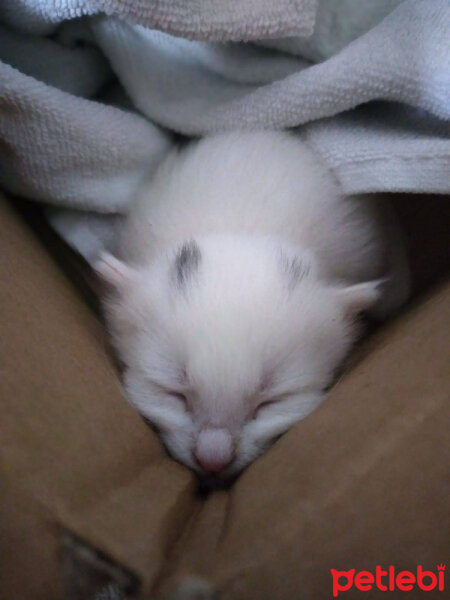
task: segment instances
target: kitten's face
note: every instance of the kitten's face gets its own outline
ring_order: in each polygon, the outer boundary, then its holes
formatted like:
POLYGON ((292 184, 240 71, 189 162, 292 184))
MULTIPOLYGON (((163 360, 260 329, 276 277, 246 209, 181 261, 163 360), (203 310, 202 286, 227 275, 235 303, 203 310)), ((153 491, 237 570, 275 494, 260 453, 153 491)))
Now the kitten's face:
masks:
POLYGON ((128 397, 141 413, 157 427, 170 453, 177 459, 200 473, 225 478, 234 475, 260 454, 282 433, 317 406, 337 367, 348 352, 355 337, 354 316, 377 298, 376 285, 371 283, 344 288, 324 286, 316 277, 311 258, 266 239, 248 240, 234 236, 212 236, 198 242, 188 242, 147 269, 133 269, 107 255, 99 264, 98 270, 114 289, 107 306, 114 342, 126 366, 125 383, 128 397))

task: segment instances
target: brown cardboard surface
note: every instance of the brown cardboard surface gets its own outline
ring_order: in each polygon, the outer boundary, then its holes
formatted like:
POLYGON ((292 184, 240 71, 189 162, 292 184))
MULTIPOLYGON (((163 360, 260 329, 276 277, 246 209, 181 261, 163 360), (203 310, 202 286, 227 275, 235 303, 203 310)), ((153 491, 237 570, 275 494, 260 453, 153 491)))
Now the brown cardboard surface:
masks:
MULTIPOLYGON (((0 576, 1 600, 51 600, 61 597, 61 532, 68 530, 142 579, 144 596, 151 587, 163 590, 171 579, 187 572, 214 579, 226 599, 331 599, 330 569, 371 568, 378 564, 414 569, 418 563, 431 567, 447 560, 450 547, 449 491, 450 309, 450 285, 442 286, 362 345, 353 370, 340 381, 324 405, 277 442, 275 446, 248 469, 230 490, 214 493, 205 502, 195 497, 193 476, 166 456, 158 440, 123 398, 104 338, 104 330, 49 254, 9 207, 0 205, 0 411, 2 491, 0 498, 0 563, 7 576, 0 576)), ((415 289, 423 289, 444 271, 450 256, 445 239, 445 220, 437 220, 437 231, 422 199, 407 198, 402 216, 410 224, 409 235, 416 270, 415 289), (427 242, 438 231, 424 261, 417 239, 427 227, 427 242)), ((346 592, 346 598, 361 597, 361 592, 346 592)))
MULTIPOLYGON (((30 498, 30 506, 40 506, 53 533, 42 537, 41 554, 52 564, 55 525, 61 525, 143 578, 145 588, 160 569, 167 550, 190 511, 194 480, 191 473, 167 457, 158 439, 122 397, 116 373, 107 354, 102 328, 50 257, 6 203, 2 201, 0 221, 0 316, 1 362, 0 395, 1 413, 0 428, 3 481, 12 481, 18 497, 30 498)), ((22 526, 20 511, 8 511, 12 501, 6 499, 3 508, 3 521, 17 520, 18 532, 22 526)), ((37 544, 29 548, 29 571, 40 568, 42 557, 37 544), (34 550, 37 560, 30 560, 34 550)), ((12 577, 2 580, 0 597, 11 600, 16 597, 12 577)), ((36 530, 45 526, 40 522, 36 530)))
MULTIPOLYGON (((447 284, 382 330, 362 348, 360 361, 336 386, 322 407, 296 426, 243 474, 230 491, 213 494, 204 504, 197 517, 180 541, 172 560, 172 573, 194 572, 213 578, 225 599, 242 600, 282 600, 331 598, 331 568, 348 570, 352 568, 374 570, 377 564, 412 570, 419 565, 436 570, 436 564, 447 561, 450 549, 450 435, 450 284, 447 284)), ((362 592, 353 588, 343 598, 360 598, 362 592)), ((372 591, 367 597, 384 597, 382 592, 372 591)), ((422 599, 424 591, 407 595, 422 599)))
POLYGON ((0 599, 5 600, 60 600, 63 596, 63 576, 60 565, 59 529, 46 508, 14 486, 14 482, 2 477, 1 486, 0 515, 1 532, 0 537, 0 599))

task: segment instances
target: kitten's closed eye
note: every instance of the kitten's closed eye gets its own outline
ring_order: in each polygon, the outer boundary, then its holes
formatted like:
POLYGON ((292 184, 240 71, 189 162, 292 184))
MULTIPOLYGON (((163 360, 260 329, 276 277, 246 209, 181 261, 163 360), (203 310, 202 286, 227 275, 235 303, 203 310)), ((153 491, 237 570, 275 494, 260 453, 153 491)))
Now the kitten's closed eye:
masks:
POLYGON ((257 405, 252 414, 252 420, 256 420, 261 414, 264 411, 269 407, 277 405, 288 406, 290 402, 301 395, 309 394, 318 392, 314 386, 307 385, 300 388, 282 393, 278 394, 270 400, 264 401, 257 405))
POLYGON ((188 412, 190 410, 188 400, 186 395, 180 392, 166 390, 166 393, 171 396, 177 399, 184 407, 188 412))
POLYGON ((186 411, 190 412, 191 410, 188 399, 186 394, 177 390, 170 389, 159 383, 152 381, 151 384, 158 387, 164 394, 171 397, 175 399, 184 407, 186 411))
POLYGON ((252 418, 255 419, 258 417, 262 410, 276 403, 276 400, 269 400, 261 403, 256 407, 253 413, 252 418))

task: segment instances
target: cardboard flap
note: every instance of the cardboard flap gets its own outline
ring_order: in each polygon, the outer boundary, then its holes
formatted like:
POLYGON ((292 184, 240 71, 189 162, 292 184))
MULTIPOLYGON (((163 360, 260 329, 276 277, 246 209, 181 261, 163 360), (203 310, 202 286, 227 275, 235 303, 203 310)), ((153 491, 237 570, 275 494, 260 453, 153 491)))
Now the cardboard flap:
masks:
MULTIPOLYGON (((158 439, 122 396, 117 377, 106 351, 103 328, 77 295, 73 287, 51 258, 5 202, 1 204, 0 268, 1 360, 0 396, 2 415, 0 429, 3 479, 13 482, 15 489, 41 507, 47 519, 89 543, 139 576, 145 590, 162 566, 165 555, 192 508, 194 479, 191 473, 167 457, 158 439)), ((1 598, 13 598, 13 589, 2 589, 1 598)), ((44 543, 40 551, 50 559, 50 549, 44 543)))
MULTIPOLYGON (((418 564, 435 570, 438 563, 445 562, 449 547, 450 523, 448 516, 450 438, 448 434, 450 427, 450 284, 448 284, 379 332, 362 347, 359 362, 338 384, 321 407, 291 430, 245 472, 229 492, 214 493, 204 504, 198 516, 179 543, 173 558, 171 576, 189 572, 212 577, 225 599, 291 600, 295 598, 323 598, 332 596, 330 569, 374 571, 376 565, 394 565, 399 569, 415 570, 418 564)), ((360 590, 346 591, 346 598, 359 598, 360 590)))

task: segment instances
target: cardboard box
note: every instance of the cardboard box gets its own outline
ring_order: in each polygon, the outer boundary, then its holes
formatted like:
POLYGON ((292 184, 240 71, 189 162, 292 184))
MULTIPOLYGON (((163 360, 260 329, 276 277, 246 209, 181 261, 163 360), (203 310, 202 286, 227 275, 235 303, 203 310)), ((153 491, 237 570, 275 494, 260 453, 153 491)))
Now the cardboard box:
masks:
MULTIPOLYGON (((55 260, 55 256, 4 199, 1 204, 0 318, 1 348, 0 400, 1 404, 0 598, 4 600, 54 600, 64 598, 89 599, 108 582, 115 582, 126 597, 152 598, 167 590, 172 581, 186 574, 199 574, 213 582, 225 600, 332 598, 332 569, 374 572, 376 565, 414 571, 418 565, 436 572, 436 565, 447 561, 450 548, 449 479, 450 435, 450 284, 444 280, 450 261, 447 239, 449 222, 448 199, 409 197, 395 200, 411 238, 417 296, 403 314, 370 336, 357 350, 351 370, 337 384, 321 407, 280 439, 267 453, 248 468, 230 489, 199 496, 195 475, 166 456, 160 441, 124 399, 101 321, 55 260)), ((343 598, 361 598, 356 586, 338 595, 343 598)), ((410 592, 408 598, 435 597, 417 589, 410 592)), ((374 588, 369 597, 387 597, 374 588)))

